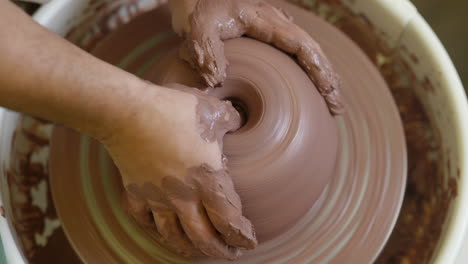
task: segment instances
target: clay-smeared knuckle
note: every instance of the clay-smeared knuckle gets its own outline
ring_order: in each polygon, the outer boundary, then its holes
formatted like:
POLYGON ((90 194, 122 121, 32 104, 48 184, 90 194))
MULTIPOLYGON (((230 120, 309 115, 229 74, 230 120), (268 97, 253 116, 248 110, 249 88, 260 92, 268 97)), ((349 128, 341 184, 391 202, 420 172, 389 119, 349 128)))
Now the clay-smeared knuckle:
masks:
POLYGON ((227 132, 236 130, 240 127, 241 123, 241 118, 239 113, 232 105, 231 101, 220 101, 219 99, 213 98, 215 100, 212 105, 213 105, 212 111, 214 122, 215 122, 214 127, 216 127, 217 133, 222 137, 227 132))
POLYGON ((238 111, 234 108, 230 102, 226 102, 227 106, 225 107, 227 108, 223 116, 223 120, 227 129, 227 131, 234 131, 240 128, 242 120, 240 115, 238 111))
POLYGON ((195 202, 190 203, 186 202, 175 204, 182 228, 185 232, 195 247, 208 256, 216 258, 229 259, 235 259, 240 256, 240 252, 238 249, 228 246, 216 231, 206 213, 205 209, 201 203, 195 202))
POLYGON ((209 87, 215 87, 219 82, 218 83, 218 78, 211 73, 202 73, 201 75, 205 82, 209 87))
POLYGON ((218 193, 213 198, 204 200, 204 205, 208 215, 213 225, 222 236, 225 242, 229 245, 236 247, 247 249, 252 249, 256 247, 257 243, 255 232, 253 227, 249 220, 244 217, 240 208, 233 205, 233 203, 229 202, 225 195, 218 193))
POLYGON ((224 243, 224 241, 217 237, 216 233, 205 229, 198 226, 189 224, 183 225, 184 229, 191 240, 194 246, 206 255, 211 257, 218 258, 227 259, 231 260, 236 259, 240 256, 240 252, 238 249, 230 247, 224 243))
POLYGON ((184 232, 177 216, 175 212, 171 211, 163 211, 153 210, 153 214, 154 220, 156 224, 157 230, 162 237, 161 242, 165 244, 175 251, 185 256, 190 257, 198 257, 203 256, 202 252, 195 247, 187 236, 184 232))
POLYGON ((325 97, 325 99, 332 115, 340 115, 345 113, 345 109, 340 90, 334 90, 333 92, 325 97))
POLYGON ((206 177, 210 177, 210 184, 199 184, 202 191, 202 199, 204 207, 211 222, 227 244, 236 247, 248 249, 253 249, 257 244, 255 232, 253 227, 249 220, 244 217, 242 213, 242 206, 240 198, 235 189, 231 178, 225 170, 218 171, 210 170, 205 170, 206 177))
POLYGON ((123 197, 123 207, 133 218, 140 226, 151 229, 154 228, 154 222, 147 202, 126 191, 125 195, 123 197))
POLYGON ((192 46, 191 45, 192 51, 192 58, 194 62, 198 64, 198 67, 202 67, 205 62, 205 54, 203 49, 199 42, 194 40, 194 41, 191 42, 192 46))
POLYGON ((238 218, 228 222, 226 228, 228 233, 224 237, 227 244, 237 247, 245 249, 253 249, 257 246, 258 242, 257 241, 255 232, 251 223, 249 220, 242 216, 238 218))
POLYGON ((228 217, 221 216, 215 212, 212 211, 208 213, 212 220, 213 224, 221 235, 226 243, 227 244, 234 247, 246 249, 253 249, 258 245, 255 232, 252 225, 249 220, 244 217, 239 215, 228 217))
POLYGON ((220 86, 226 77, 227 60, 224 54, 224 44, 220 37, 219 33, 214 30, 202 30, 198 34, 195 30, 190 33, 190 40, 186 41, 187 50, 189 54, 185 54, 184 59, 188 59, 190 64, 198 71, 210 87, 220 86))
POLYGON ((226 11, 230 10, 223 4, 234 5, 236 2, 222 1, 198 1, 194 11, 190 17, 191 32, 187 35, 191 43, 189 44, 193 59, 192 64, 202 77, 208 86, 213 87, 221 86, 226 78, 226 70, 228 63, 224 53, 224 44, 223 39, 231 38, 241 36, 244 32, 243 25, 226 11))

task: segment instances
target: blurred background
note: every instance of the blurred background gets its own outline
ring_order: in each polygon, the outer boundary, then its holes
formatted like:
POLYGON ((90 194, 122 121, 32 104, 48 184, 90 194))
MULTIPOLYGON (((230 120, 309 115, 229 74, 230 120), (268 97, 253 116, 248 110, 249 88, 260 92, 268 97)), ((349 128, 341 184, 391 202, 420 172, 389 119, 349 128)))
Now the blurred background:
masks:
POLYGON ((459 73, 466 91, 468 84, 468 4, 468 0, 411 0, 415 5, 434 30, 443 43, 450 55, 459 73))

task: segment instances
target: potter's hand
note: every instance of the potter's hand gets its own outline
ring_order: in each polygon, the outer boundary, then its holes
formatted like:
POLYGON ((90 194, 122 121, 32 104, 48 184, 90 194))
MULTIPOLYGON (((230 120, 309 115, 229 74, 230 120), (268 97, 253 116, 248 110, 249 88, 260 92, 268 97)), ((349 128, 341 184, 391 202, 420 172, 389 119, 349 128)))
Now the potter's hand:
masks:
POLYGON ((340 80, 318 43, 313 40, 310 35, 292 22, 292 18, 280 10, 261 0, 189 0, 179 1, 175 0, 171 2, 173 17, 173 26, 175 30, 186 38, 184 56, 199 72, 209 86, 216 86, 221 84, 226 77, 226 68, 228 64, 224 55, 223 40, 239 37, 243 35, 247 35, 264 42, 269 43, 286 52, 295 55, 299 63, 307 73, 325 99, 332 114, 340 114, 343 109, 340 93, 340 80))
POLYGON ((236 128, 239 124, 239 116, 230 104, 199 93, 192 94, 151 85, 133 75, 99 60, 37 24, 9 1, 0 1, 0 32, 9 36, 0 42, 0 105, 12 109, 61 124, 93 137, 104 143, 120 170, 129 194, 131 207, 136 216, 146 217, 151 213, 158 231, 168 243, 188 254, 201 254, 232 259, 239 255, 239 248, 253 248, 257 242, 250 222, 242 216, 241 202, 226 171, 223 161, 221 138, 228 131, 236 128))
POLYGON ((222 152, 222 138, 226 132, 237 129, 240 123, 240 116, 230 103, 207 95, 193 88, 175 86, 175 90, 149 86, 134 112, 133 116, 104 141, 105 145, 120 171, 127 191, 129 210, 139 223, 151 228, 155 226, 163 241, 179 252, 189 256, 198 256, 205 255, 219 258, 234 259, 241 255, 239 248, 251 249, 256 246, 256 240, 252 225, 242 214, 242 208, 240 199, 227 172, 222 152))

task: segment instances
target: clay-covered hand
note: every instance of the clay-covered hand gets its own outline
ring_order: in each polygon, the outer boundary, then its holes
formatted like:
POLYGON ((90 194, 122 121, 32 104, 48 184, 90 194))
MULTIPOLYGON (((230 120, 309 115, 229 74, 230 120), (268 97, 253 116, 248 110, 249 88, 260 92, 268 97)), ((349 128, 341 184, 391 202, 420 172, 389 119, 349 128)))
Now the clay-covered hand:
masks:
POLYGON ((250 221, 243 216, 241 202, 228 173, 222 151, 222 139, 225 133, 237 129, 240 124, 240 117, 229 101, 221 101, 196 89, 175 85, 170 89, 149 85, 129 120, 127 120, 109 136, 103 142, 120 171, 127 194, 128 209, 138 222, 148 228, 155 228, 161 239, 173 249, 187 256, 207 256, 228 259, 234 259, 240 256, 240 249, 253 249, 257 243, 254 231, 250 221))
POLYGON ((343 109, 340 93, 340 79, 316 41, 306 32, 292 22, 292 18, 281 10, 261 0, 188 0, 178 1, 174 0, 172 4, 173 26, 175 30, 186 39, 182 56, 196 68, 209 86, 213 87, 222 84, 226 77, 226 68, 228 64, 224 54, 223 40, 234 38, 246 35, 270 44, 286 52, 296 56, 299 63, 307 73, 325 99, 332 115, 342 113, 343 109))

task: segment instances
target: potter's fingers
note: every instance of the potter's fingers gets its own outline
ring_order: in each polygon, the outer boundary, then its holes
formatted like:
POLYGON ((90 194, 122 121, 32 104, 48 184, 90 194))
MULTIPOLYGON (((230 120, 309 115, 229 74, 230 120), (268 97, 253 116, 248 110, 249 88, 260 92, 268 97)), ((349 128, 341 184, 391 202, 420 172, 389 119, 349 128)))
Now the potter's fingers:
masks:
POLYGON ((226 13, 230 9, 223 5, 226 1, 199 0, 190 18, 190 31, 187 35, 185 44, 188 56, 188 60, 198 71, 210 87, 220 86, 226 78, 226 71, 228 63, 224 53, 224 39, 232 38, 241 36, 244 32, 243 27, 240 27, 240 23, 226 13))
POLYGON ((189 62, 194 67, 204 80, 209 87, 220 86, 226 78, 226 71, 228 63, 224 53, 224 44, 219 37, 220 36, 196 36, 185 41, 185 49, 188 50, 189 57, 184 56, 183 58, 189 62))
POLYGON ((216 258, 220 258, 232 260, 237 259, 241 254, 239 249, 228 246, 218 234, 212 225, 201 203, 186 202, 182 202, 178 204, 175 201, 174 205, 176 206, 180 222, 185 232, 195 246, 202 252, 208 256, 216 258))
POLYGON ((195 95, 199 101, 198 110, 197 110, 203 117, 201 122, 205 123, 206 127, 211 129, 210 133, 216 133, 220 143, 222 144, 222 138, 226 132, 237 130, 241 124, 241 118, 239 112, 233 106, 231 102, 227 100, 222 101, 215 97, 210 96, 196 88, 189 87, 176 83, 170 83, 165 86, 174 89, 191 94, 195 95))
POLYGON ((247 15, 243 16, 243 21, 246 25, 246 34, 261 41, 271 44, 280 49, 297 57, 299 63, 309 76, 316 86, 321 95, 323 96, 332 114, 342 114, 343 108, 340 91, 340 78, 333 69, 331 64, 323 52, 319 45, 309 34, 293 23, 291 19, 280 10, 264 2, 259 2, 253 5, 251 9, 247 9, 247 15))
POLYGON ((203 193, 203 203, 206 211, 212 223, 222 236, 226 243, 232 246, 248 249, 252 249, 256 247, 257 243, 255 232, 253 227, 250 221, 242 215, 242 207, 240 198, 234 188, 233 181, 225 171, 218 176, 218 181, 211 185, 205 185, 202 191, 203 193))
POLYGON ((172 248, 183 255, 189 257, 198 257, 203 256, 202 252, 195 247, 185 233, 175 212, 167 210, 152 210, 153 217, 156 224, 157 231, 161 236, 164 242, 172 248))
POLYGON ((123 206, 128 213, 135 219, 137 223, 146 228, 155 228, 154 223, 152 215, 150 210, 147 205, 146 201, 135 196, 127 191, 125 191, 123 197, 123 206))
POLYGON ((240 113, 238 111, 232 104, 231 102, 226 100, 221 102, 222 104, 222 109, 223 109, 222 113, 223 114, 218 117, 218 126, 224 128, 223 132, 227 132, 234 131, 240 128, 242 122, 240 113))

